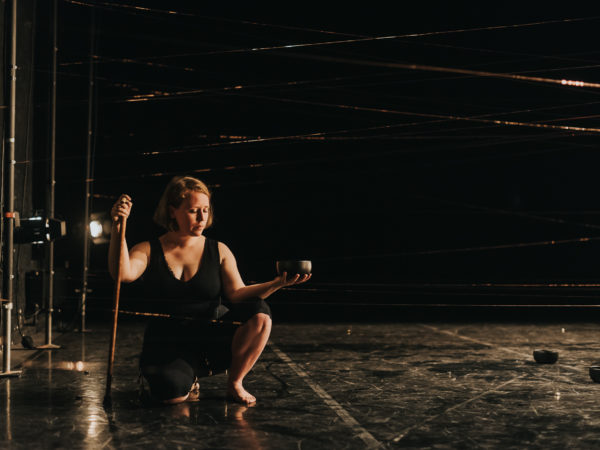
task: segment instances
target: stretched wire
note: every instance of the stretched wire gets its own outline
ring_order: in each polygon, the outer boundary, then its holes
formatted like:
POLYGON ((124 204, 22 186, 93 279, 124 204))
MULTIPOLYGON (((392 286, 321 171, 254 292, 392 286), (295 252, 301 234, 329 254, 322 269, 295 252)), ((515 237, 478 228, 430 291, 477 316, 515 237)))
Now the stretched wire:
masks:
MULTIPOLYGON (((261 163, 252 163, 244 165, 230 166, 215 168, 189 169, 189 173, 206 173, 218 170, 226 171, 237 170, 262 168, 286 165, 304 164, 338 160, 340 157, 333 156, 319 158, 261 163)), ((585 144, 569 143, 565 147, 537 150, 528 150, 520 152, 514 152, 508 155, 494 155, 486 157, 470 158, 465 158, 453 161, 456 163, 478 160, 506 158, 512 158, 533 155, 544 154, 561 151, 575 147, 583 147, 596 148, 591 144, 587 145, 585 144)), ((404 150, 395 149, 383 151, 362 153, 344 156, 344 160, 378 157, 394 154, 401 153, 405 154, 414 152, 435 151, 436 147, 432 149, 404 150)), ((108 178, 104 177, 94 178, 94 182, 108 182, 127 179, 170 176, 181 173, 179 172, 148 172, 135 175, 131 174, 108 178)), ((508 143, 525 142, 538 139, 506 139, 502 141, 495 140, 484 144, 480 143, 475 143, 471 145, 465 145, 455 148, 450 148, 450 150, 467 149, 472 147, 481 148, 484 146, 501 145, 505 145, 508 143)), ((271 180, 257 180, 251 182, 233 183, 229 183, 225 186, 218 184, 212 184, 211 187, 217 189, 223 187, 238 187, 263 184, 273 181, 271 180)), ((70 183, 79 182, 80 180, 75 179, 71 180, 63 180, 62 183, 70 183)), ((547 138, 554 138, 557 136, 550 136, 547 138)), ((288 178, 288 182, 294 181, 288 178)), ((449 150, 446 146, 445 150, 449 150)))
MULTIPOLYGON (((198 146, 194 145, 185 147, 178 149, 171 149, 164 151, 141 152, 140 155, 151 156, 168 153, 168 154, 199 150, 211 147, 227 146, 237 144, 242 144, 283 140, 289 140, 311 138, 317 138, 334 134, 346 134, 352 132, 362 132, 386 129, 401 128, 416 126, 437 124, 451 122, 453 118, 445 118, 443 119, 422 121, 396 124, 390 124, 359 128, 324 131, 284 136, 266 137, 241 137, 237 136, 225 143, 217 143, 205 144, 198 146)), ((600 101, 593 101, 591 102, 536 108, 531 108, 502 112, 497 112, 466 117, 467 120, 481 119, 488 117, 536 112, 575 107, 587 106, 600 103, 600 101)), ((437 130, 428 129, 422 133, 429 133, 436 132, 437 130)))
MULTIPOLYGON (((407 154, 417 152, 421 154, 427 151, 434 151, 437 149, 401 149, 395 148, 390 150, 376 151, 369 151, 350 155, 346 154, 342 156, 328 156, 294 160, 290 160, 266 162, 258 162, 226 166, 215 168, 188 169, 188 173, 207 173, 219 171, 226 171, 241 170, 287 166, 311 164, 342 160, 347 161, 362 159, 367 159, 397 154, 407 154)), ((128 179, 173 176, 181 173, 180 169, 175 171, 162 172, 149 172, 111 177, 97 177, 90 179, 95 182, 107 182, 128 179)), ((504 145, 511 143, 524 142, 540 140, 540 137, 526 138, 508 138, 506 137, 501 140, 497 139, 493 139, 486 143, 475 143, 454 148, 445 147, 444 150, 462 150, 474 147, 481 148, 485 146, 504 145)), ((538 151, 527 151, 520 153, 515 153, 511 154, 512 157, 526 155, 554 152, 572 148, 568 146, 561 148, 546 149, 538 151)), ((79 182, 81 179, 62 180, 61 184, 79 182)), ((218 188, 221 185, 212 185, 212 187, 218 188)))
MULTIPOLYGON (((175 70, 180 70, 193 72, 198 70, 191 67, 184 67, 155 63, 132 58, 119 58, 94 55, 96 63, 103 61, 110 62, 130 63, 144 65, 151 67, 157 67, 175 70)), ((170 98, 175 98, 176 96, 193 95, 195 94, 208 92, 211 90, 196 90, 198 89, 172 93, 168 92, 156 92, 149 94, 142 94, 150 97, 147 98, 160 99, 162 96, 170 98)), ((589 64, 591 65, 543 69, 530 70, 511 72, 515 74, 534 73, 579 69, 588 68, 595 68, 600 66, 597 64, 589 64)), ((363 78, 373 75, 359 75, 360 76, 337 77, 336 82, 342 79, 363 78)), ((62 65, 79 65, 89 63, 86 61, 63 62, 62 65)), ((468 78, 471 76, 462 76, 458 77, 442 77, 441 80, 459 79, 468 78)), ((395 81, 402 83, 418 81, 424 81, 420 78, 417 80, 407 80, 395 81)), ((504 64, 510 63, 515 61, 500 61, 504 64)), ((497 64, 494 62, 490 62, 482 65, 497 64)), ((556 59, 562 59, 559 57, 552 57, 556 59)), ((571 61, 574 59, 564 58, 571 61)), ((246 88, 246 86, 242 86, 239 88, 246 88)), ((131 102, 135 99, 131 97, 131 102)), ((118 102, 123 100, 114 100, 118 102)), ((141 96, 138 98, 145 98, 141 96)), ((315 82, 323 81, 321 80, 315 82)))
POLYGON ((422 195, 412 195, 416 198, 435 200, 445 204, 484 211, 493 213, 495 214, 522 217, 539 221, 554 223, 565 225, 573 225, 586 228, 600 230, 600 225, 578 222, 572 222, 567 220, 536 215, 526 212, 506 210, 499 208, 494 208, 451 200, 422 195))
POLYGON ((464 283, 375 283, 331 282, 315 282, 311 281, 311 284, 317 286, 335 286, 343 287, 348 286, 360 288, 385 287, 405 287, 409 288, 414 287, 454 288, 469 288, 471 287, 478 288, 482 287, 487 288, 552 288, 600 288, 600 283, 555 282, 541 283, 508 283, 486 282, 464 283))
MULTIPOLYGON (((297 140, 309 138, 317 138, 335 134, 346 134, 352 132, 361 132, 397 128, 445 123, 455 120, 455 116, 442 116, 444 119, 394 124, 390 124, 359 128, 312 132, 308 133, 282 136, 262 137, 258 136, 249 138, 234 139, 226 142, 220 142, 198 145, 194 145, 163 151, 158 150, 138 153, 138 155, 147 156, 154 156, 164 154, 171 154, 197 151, 209 148, 222 147, 233 145, 286 140, 297 140)), ((554 109, 559 109, 563 107, 561 106, 534 109, 530 108, 529 109, 486 114, 464 117, 464 121, 480 121, 485 117, 533 112, 554 109)), ((588 102, 581 104, 568 105, 564 107, 582 106, 600 103, 600 102, 588 102)), ((494 121, 481 121, 486 124, 499 125, 494 121)), ((336 107, 334 106, 344 107, 344 105, 336 105, 324 104, 328 106, 336 107)), ((427 133, 436 132, 428 128, 427 133)), ((385 113, 386 110, 379 110, 385 113)), ((530 124, 535 125, 535 121, 530 124)))
MULTIPOLYGON (((537 151, 527 151, 512 153, 509 155, 498 155, 476 158, 464 158, 455 162, 468 162, 472 160, 498 159, 511 157, 511 158, 556 152, 571 148, 576 144, 570 144, 569 146, 561 148, 546 149, 537 151)), ((131 174, 108 178, 104 177, 95 178, 94 182, 111 182, 119 180, 130 180, 138 178, 159 177, 167 176, 177 174, 181 174, 181 170, 177 172, 148 172, 135 175, 131 174)), ((269 179, 261 179, 259 180, 240 182, 229 182, 226 184, 208 184, 212 189, 229 188, 238 188, 268 184, 276 181, 269 179)), ((205 173, 217 170, 233 170, 263 167, 257 162, 253 167, 245 166, 236 166, 222 167, 218 169, 212 168, 192 169, 187 172, 191 173, 205 173)), ((288 177, 284 180, 276 180, 277 184, 282 182, 289 183, 298 182, 306 178, 293 179, 288 177)), ((60 181, 63 184, 68 184, 80 182, 78 179, 60 181)), ((355 155, 356 158, 360 157, 367 158, 375 155, 372 153, 355 155)), ((381 156, 388 154, 398 153, 397 149, 378 154, 376 155, 381 156)), ((289 164, 301 164, 309 162, 309 160, 297 160, 289 164)), ((327 176, 320 181, 326 182, 328 178, 327 176)), ((507 144, 505 141, 496 144, 507 144)), ((491 142, 487 145, 493 145, 496 143, 491 142)), ((363 171, 370 173, 368 168, 363 171)), ((387 172, 389 168, 381 169, 387 172)), ((403 153, 409 153, 413 150, 410 150, 403 153)), ((328 161, 337 159, 333 157, 328 161)), ((512 142, 522 142, 516 140, 512 142)), ((587 145, 591 148, 595 146, 587 145)), ((281 162, 282 166, 286 162, 281 162)), ((470 148, 464 146, 461 148, 470 148)), ((348 156, 343 158, 347 160, 348 156)), ((271 165, 277 165, 277 162, 271 165)), ((481 145, 476 146, 481 148, 481 145)))
MULTIPOLYGON (((121 157, 132 156, 154 156, 164 154, 170 154, 195 151, 211 148, 225 147, 240 144, 249 144, 261 142, 266 142, 298 139, 306 137, 321 136, 332 134, 343 134, 353 132, 362 132, 425 125, 448 122, 449 120, 444 119, 440 120, 433 120, 394 124, 379 125, 368 127, 322 131, 292 135, 265 137, 255 137, 235 136, 233 139, 226 142, 217 142, 198 145, 199 144, 185 146, 175 149, 147 151, 132 154, 114 153, 99 155, 98 158, 111 158, 117 156, 121 157)), ((473 117, 485 117, 496 114, 500 115, 527 112, 536 110, 528 109, 502 113, 494 113, 473 117)), ((81 159, 81 156, 67 156, 60 159, 81 159)), ((32 161, 45 161, 44 157, 32 161)), ((435 130, 427 130, 428 133, 435 132, 435 130)), ((24 163, 28 161, 19 161, 16 163, 24 163)), ((547 109, 542 107, 540 110, 547 109)), ((597 102, 589 102, 592 104, 597 102)), ((582 104, 587 105, 588 103, 582 104)))
POLYGON ((498 296, 522 296, 556 298, 596 298, 598 294, 596 290, 588 295, 545 294, 530 294, 506 292, 493 292, 495 293, 481 292, 441 292, 437 291, 433 292, 419 291, 420 292, 401 290, 375 290, 367 292, 363 290, 343 289, 307 289, 287 289, 292 292, 298 292, 310 294, 324 293, 333 294, 367 294, 376 296, 385 295, 443 295, 452 296, 456 295, 487 296, 495 295, 498 296))
MULTIPOLYGON (((224 148, 237 145, 277 141, 281 141, 326 140, 326 137, 332 134, 368 131, 406 127, 449 122, 445 120, 422 121, 407 123, 382 125, 378 126, 340 130, 335 130, 295 135, 264 137, 257 136, 253 137, 220 135, 219 138, 228 140, 224 142, 217 142, 202 144, 195 144, 167 150, 157 150, 126 154, 120 153, 106 153, 96 156, 96 159, 118 157, 122 158, 129 157, 134 158, 140 156, 153 156, 200 151, 205 149, 224 148)), ((556 134, 530 135, 515 137, 505 137, 501 140, 495 139, 487 143, 479 143, 465 144, 452 149, 459 150, 490 145, 499 145, 510 143, 547 140, 562 136, 571 136, 571 133, 558 133, 556 134)), ((458 131, 491 128, 489 126, 481 127, 466 127, 425 131, 421 132, 430 134, 445 131, 458 131)), ((427 138, 427 136, 422 136, 415 131, 402 134, 397 134, 398 138, 415 139, 427 138)), ((410 153, 415 152, 423 153, 428 149, 419 148, 413 150, 409 149, 395 150, 394 152, 410 153)), ((16 161, 16 164, 47 161, 47 158, 36 158, 36 159, 16 161)), ((61 160, 77 160, 83 158, 79 154, 57 158, 61 160)), ((563 149, 551 149, 547 150, 526 152, 521 154, 532 154, 558 151, 563 149)), ((497 114, 499 115, 516 113, 525 111, 516 111, 504 113, 495 113, 470 117, 483 117, 497 114)), ((369 137, 353 137, 349 139, 359 140, 368 139, 369 137)), ((474 134, 465 137, 471 139, 480 138, 474 134)), ((482 139, 489 139, 490 135, 481 136, 482 139)), ((456 137, 456 139, 464 139, 465 135, 456 137)), ((373 138, 385 135, 377 135, 373 138)), ((576 145, 571 142, 571 146, 576 145)), ((582 144, 578 146, 587 146, 582 144)))
MULTIPOLYGON (((158 64, 146 62, 138 58, 116 58, 99 56, 95 55, 96 60, 105 59, 110 62, 132 63, 174 69, 178 69, 190 71, 195 71, 196 69, 189 67, 176 67, 162 64, 158 64)), ((561 68, 541 69, 512 72, 513 74, 534 73, 546 72, 564 70, 570 70, 586 68, 594 68, 600 66, 597 64, 591 65, 565 67, 561 68)), ((210 90, 199 89, 172 93, 168 92, 147 94, 149 98, 159 99, 160 95, 169 96, 194 95, 200 93, 210 92, 210 90)), ((342 79, 363 78, 370 75, 360 75, 358 76, 338 77, 333 81, 338 81, 342 79)), ((63 63, 64 65, 83 64, 87 61, 76 61, 63 63)), ((447 78, 449 77, 440 78, 443 80, 468 78, 472 76, 447 78)), ((397 82, 403 83, 415 81, 424 81, 420 78, 417 80, 402 80, 397 82)), ((483 65, 496 64, 492 62, 483 65)), ((296 84, 304 83, 306 82, 296 82, 296 84)), ((504 65, 508 61, 502 61, 504 65)), ((240 89, 245 88, 245 86, 241 86, 240 89)), ((130 100, 134 101, 135 97, 130 100)), ((315 82, 323 81, 321 80, 315 82)))
MULTIPOLYGON (((343 301, 321 300, 312 301, 308 300, 294 300, 279 304, 284 307, 307 305, 313 305, 346 307, 353 306, 376 307, 421 307, 428 308, 433 307, 464 308, 468 307, 493 308, 523 307, 552 308, 599 308, 600 304, 589 303, 567 304, 545 303, 511 303, 507 304, 497 303, 427 303, 401 302, 395 301, 385 302, 369 300, 343 301)), ((596 296, 574 295, 519 294, 475 293, 447 293, 411 292, 410 295, 416 295, 424 297, 431 296, 457 297, 455 296, 477 297, 533 298, 570 299, 584 299, 597 300, 596 296)), ((186 316, 178 316, 169 314, 119 310, 120 314, 143 317, 183 320, 193 320, 204 321, 208 323, 214 323, 238 325, 242 322, 208 319, 202 319, 186 316)), ((91 305, 89 310, 108 312, 109 309, 91 305)), ((93 299, 99 300, 99 296, 93 299)))
MULTIPOLYGON (((587 62, 589 63, 586 65, 562 67, 554 68, 535 69, 511 72, 515 74, 530 73, 548 72, 570 70, 577 70, 595 68, 599 67, 600 65, 591 60, 585 60, 560 56, 546 55, 529 55, 529 59, 507 60, 493 61, 475 65, 478 67, 501 64, 508 64, 518 62, 531 62, 531 57, 542 59, 552 59, 560 61, 587 62)), ((107 63, 135 64, 150 67, 154 67, 172 70, 177 70, 191 72, 195 72, 199 69, 188 66, 175 66, 167 64, 151 62, 147 57, 114 57, 102 55, 93 55, 94 64, 107 63)), ((66 61, 60 64, 62 66, 72 66, 83 65, 88 62, 84 60, 79 60, 75 61, 66 61)), ((467 78, 471 76, 451 77, 440 78, 444 80, 467 78)), ((417 42, 414 44, 426 46, 430 45, 434 46, 436 44, 417 42)), ((440 45, 438 46, 461 49, 463 48, 449 45, 440 45)), ((353 76, 346 78, 364 78, 365 75, 353 76)), ((515 53, 513 54, 525 56, 528 54, 515 53)), ((393 61, 382 61, 382 63, 393 63, 393 61)), ((497 52, 511 54, 514 52, 497 52)), ((402 84, 408 81, 401 80, 402 84)), ((286 53, 285 56, 292 56, 286 53)), ((420 79, 414 81, 423 81, 420 79)), ((488 51, 493 53, 493 50, 488 51)))
POLYGON ((435 255, 441 254, 462 253, 510 249, 534 247, 551 246, 586 243, 600 240, 600 237, 582 237, 569 239, 528 242, 482 246, 459 248, 401 252, 372 255, 359 255, 319 258, 314 260, 319 262, 346 260, 385 259, 406 256, 435 255))
MULTIPOLYGON (((330 79, 320 80, 302 80, 256 85, 240 85, 218 88, 192 89, 187 89, 173 92, 163 91, 155 91, 151 93, 139 94, 119 99, 104 101, 107 102, 135 102, 153 100, 163 100, 202 94, 218 92, 225 92, 231 90, 238 90, 252 88, 265 88, 283 86, 291 86, 304 85, 328 81, 339 81, 349 79, 363 78, 366 76, 348 76, 344 77, 335 77, 330 79)), ((558 70, 565 70, 565 68, 555 68, 553 69, 531 70, 526 71, 514 72, 513 75, 524 73, 553 71, 558 70)), ((145 63, 128 58, 109 58, 112 60, 119 60, 123 62, 135 62, 145 64, 145 63)), ((600 65, 588 65, 590 66, 570 67, 566 68, 568 70, 585 67, 588 68, 600 66, 600 65)), ((562 82, 566 80, 560 80, 562 84, 573 85, 577 85, 577 82, 562 82)), ((117 83, 122 87, 128 86, 127 84, 117 83)), ((191 68, 181 68, 187 70, 196 70, 191 68)), ((114 84, 110 78, 105 80, 114 84)), ((407 82, 403 79, 402 83, 407 82)), ((456 77, 459 79, 465 77, 456 77)), ((447 78, 441 78, 446 80, 447 78)))
MULTIPOLYGON (((392 124, 342 130, 323 131, 297 135, 277 136, 263 138, 259 136, 254 137, 240 136, 219 136, 220 138, 231 139, 225 142, 218 142, 185 146, 175 149, 163 150, 145 151, 131 154, 115 153, 107 153, 97 156, 97 158, 111 158, 117 156, 121 157, 154 156, 166 154, 171 154, 195 151, 211 148, 221 148, 239 144, 248 144, 262 142, 280 141, 287 140, 291 141, 314 136, 314 137, 323 136, 331 134, 367 131, 396 128, 446 122, 445 120, 436 120, 432 121, 425 121, 397 124, 392 124)), ((47 161, 47 158, 38 158, 40 159, 22 160, 15 163, 22 164, 33 162, 42 162, 47 161)), ((83 156, 75 155, 61 157, 60 160, 74 160, 81 159, 83 156)))
MULTIPOLYGON (((311 305, 334 306, 373 306, 440 307, 556 307, 570 308, 587 307, 599 308, 600 304, 591 303, 587 304, 521 303, 504 304, 500 303, 480 303, 476 304, 454 303, 420 303, 393 301, 362 300, 358 299, 351 301, 346 300, 342 301, 318 299, 314 301, 303 299, 295 299, 280 303, 281 306, 311 305)), ((429 296, 444 297, 492 297, 517 298, 576 299, 587 299, 597 301, 597 295, 555 294, 501 293, 443 292, 416 292, 412 291, 408 295, 425 297, 429 296)), ((212 319, 206 319, 161 313, 138 311, 119 310, 119 314, 143 317, 186 320, 197 320, 209 323, 215 323, 241 325, 241 322, 212 319)), ((94 305, 90 305, 90 310, 109 312, 108 308, 94 305)), ((109 297, 94 297, 89 300, 105 301, 109 297)), ((405 292, 399 291, 392 294, 402 294, 405 292)))
MULTIPOLYGON (((420 134, 410 133, 411 134, 388 135, 384 134, 364 136, 298 136, 289 140, 312 141, 338 141, 391 140, 406 140, 431 141, 442 140, 446 141, 457 140, 491 140, 495 143, 502 144, 497 142, 498 139, 507 140, 512 139, 503 134, 499 134, 479 135, 475 134, 471 135, 445 135, 429 136, 420 134)), ((545 136, 536 135, 525 136, 534 140, 543 140, 545 136)), ((248 136, 244 139, 255 139, 258 137, 250 137, 248 136)), ((469 146, 461 147, 457 149, 469 148, 469 146)), ((525 140, 518 139, 518 142, 524 142, 525 140)), ((472 145, 479 145, 479 143, 475 143, 472 145)), ((445 130, 439 130, 440 133, 445 130)), ((231 137, 232 140, 236 138, 231 137)))
MULTIPOLYGON (((558 19, 514 24, 478 27, 428 32, 414 33, 399 35, 358 37, 351 39, 320 42, 301 43, 264 47, 259 47, 229 50, 214 52, 192 53, 173 55, 167 55, 148 57, 145 59, 171 58, 175 57, 214 54, 237 53, 242 53, 306 47, 324 46, 373 41, 390 40, 396 39, 443 35, 461 33, 481 31, 493 31, 507 29, 513 29, 563 23, 571 23, 598 20, 600 16, 558 19)), ((64 0, 65 2, 80 6, 93 7, 104 7, 108 6, 118 8, 133 10, 141 12, 152 12, 170 15, 178 15, 192 17, 199 17, 206 18, 206 16, 198 15, 191 13, 184 13, 172 10, 163 10, 132 5, 104 2, 98 2, 90 3, 78 0, 64 0)))
POLYGON ((107 103, 128 103, 155 100, 164 100, 204 94, 218 93, 232 91, 238 91, 243 89, 266 88, 293 86, 299 86, 328 81, 334 82, 343 80, 361 78, 361 76, 346 76, 342 77, 336 77, 324 79, 312 80, 297 80, 280 82, 263 84, 238 85, 213 88, 191 89, 187 89, 179 91, 169 92, 164 92, 156 91, 152 93, 139 94, 114 100, 108 100, 107 103))
MULTIPOLYGON (((133 64, 143 65, 149 67, 190 72, 196 72, 198 69, 186 66, 174 66, 166 64, 140 60, 135 58, 113 57, 98 55, 95 54, 91 56, 97 66, 99 62, 133 64)), ((87 62, 79 59, 78 61, 69 61, 61 63, 60 66, 66 67, 70 66, 83 65, 87 62)))
POLYGON ((134 11, 134 15, 139 15, 139 12, 149 12, 169 15, 170 16, 181 16, 192 17, 216 21, 257 26, 295 31, 299 31, 312 32, 324 34, 345 36, 358 37, 367 37, 362 35, 338 32, 329 30, 317 29, 305 27, 300 27, 288 25, 275 24, 260 22, 249 20, 210 16, 173 10, 165 10, 125 4, 109 2, 97 2, 92 3, 75 0, 64 0, 67 2, 75 5, 107 9, 113 11, 121 9, 129 11, 134 11))
POLYGON ((566 79, 559 79, 521 75, 512 73, 495 72, 469 69, 437 66, 411 63, 385 62, 381 62, 369 60, 361 60, 311 54, 298 55, 296 56, 305 59, 355 65, 401 69, 433 72, 452 73, 487 78, 495 78, 546 84, 551 84, 565 86, 594 88, 595 89, 600 88, 600 83, 566 79))
MULTIPOLYGON (((338 77, 321 80, 298 80, 274 83, 254 85, 242 85, 228 86, 216 88, 186 89, 178 91, 159 91, 155 90, 150 93, 143 93, 121 98, 106 100, 105 103, 118 103, 123 102, 128 103, 155 100, 168 100, 194 96, 201 94, 205 94, 261 88, 309 85, 316 83, 327 81, 331 81, 335 82, 350 79, 363 78, 366 76, 347 76, 345 77, 338 77)), ((533 70, 524 71, 507 74, 522 80, 529 81, 534 78, 541 80, 554 80, 546 82, 570 86, 584 86, 583 82, 561 79, 561 80, 520 75, 520 73, 535 73, 552 71, 557 70, 564 70, 564 68, 559 68, 555 69, 533 70)), ((383 85, 382 83, 363 83, 358 87, 376 86, 383 85)), ((496 72, 472 71, 473 72, 487 73, 491 75, 478 75, 483 76, 495 77, 496 72)), ((441 78, 441 80, 445 80, 469 78, 476 75, 470 75, 466 77, 441 78)), ((328 86, 327 89, 335 89, 339 90, 343 87, 349 87, 347 84, 346 86, 328 86)), ((412 82, 417 80, 402 80, 393 82, 394 84, 412 82)), ((422 66, 418 66, 414 70, 429 70, 422 66)), ((587 68, 600 67, 600 65, 586 66, 587 68)), ((358 85, 351 85, 350 87, 355 87, 358 85)), ((595 87, 600 86, 597 82, 595 87)), ((424 81, 422 78, 417 81, 424 81)), ((505 77, 498 76, 500 79, 505 77)))
MULTIPOLYGON (((597 67, 597 60, 590 59, 574 58, 562 55, 544 55, 502 50, 483 48, 464 47, 455 45, 419 41, 417 45, 462 50, 484 53, 500 54, 514 56, 523 56, 528 58, 523 61, 531 61, 531 58, 562 61, 582 62, 593 63, 593 66, 581 66, 581 68, 592 67, 597 67)), ((573 55, 579 55, 582 53, 573 53, 573 55)), ((543 69, 546 70, 555 70, 553 69, 543 69)), ((571 53, 566 55, 572 55, 571 53)))
MULTIPOLYGON (((535 155, 540 155, 559 152, 566 150, 571 150, 575 148, 586 148, 593 149, 598 148, 592 144, 585 144, 573 142, 565 143, 565 146, 538 150, 526 150, 514 152, 479 156, 459 158, 459 159, 445 160, 445 164, 453 163, 454 164, 463 164, 482 161, 505 159, 512 159, 535 155)), ((500 141, 498 145, 505 145, 508 141, 500 141)), ((563 136, 562 135, 550 137, 548 139, 552 139, 563 136)), ((529 141, 540 141, 543 139, 532 139, 529 141)), ((526 139, 513 142, 526 142, 526 139)), ((470 147, 479 148, 475 144, 470 147)), ((493 144, 487 144, 485 145, 494 145, 493 144)))
POLYGON ((287 103, 293 103, 327 107, 356 111, 373 112, 431 118, 438 118, 446 120, 462 121, 466 121, 508 126, 538 128, 543 129, 553 129, 571 131, 595 133, 600 132, 600 128, 570 126, 564 125, 555 125, 547 123, 533 122, 525 122, 491 119, 486 119, 469 116, 463 116, 428 113, 421 113, 413 111, 402 111, 393 109, 369 107, 353 105, 337 104, 304 100, 276 97, 235 93, 230 93, 227 95, 235 95, 287 103))
MULTIPOLYGON (((488 291, 496 289, 491 295, 524 295, 523 292, 558 291, 566 291, 570 292, 577 291, 589 292, 591 294, 581 297, 595 297, 600 287, 597 283, 473 283, 349 283, 337 282, 339 283, 319 283, 319 286, 313 288, 303 287, 286 287, 281 289, 282 292, 297 292, 311 294, 315 293, 374 294, 381 294, 418 293, 413 289, 421 289, 424 294, 440 294, 440 290, 444 290, 443 294, 452 294, 459 295, 468 291, 476 291, 472 295, 480 295, 479 288, 488 291), (428 291, 428 289, 437 289, 437 291, 428 291), (322 285, 326 287, 318 287, 322 285)), ((164 303, 164 298, 153 298, 144 296, 144 304, 159 304, 164 303)), ((108 300, 110 297, 94 295, 93 299, 100 301, 108 300)), ((167 317, 161 313, 148 312, 147 316, 167 317)), ((79 297, 63 297, 76 301, 79 297)), ((551 294, 560 297, 572 294, 551 294)), ((541 297, 545 294, 530 294, 541 297)), ((181 318, 193 318, 191 317, 177 316, 181 318)), ((119 310, 124 313, 131 312, 119 310)))

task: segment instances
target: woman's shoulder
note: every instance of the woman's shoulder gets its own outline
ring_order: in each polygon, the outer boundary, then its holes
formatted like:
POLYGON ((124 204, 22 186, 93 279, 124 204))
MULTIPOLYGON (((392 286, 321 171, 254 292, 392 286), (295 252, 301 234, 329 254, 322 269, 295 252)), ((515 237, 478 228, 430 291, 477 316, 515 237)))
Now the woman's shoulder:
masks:
POLYGON ((224 259, 229 258, 234 256, 228 246, 224 243, 219 241, 216 241, 219 252, 221 263, 224 259))

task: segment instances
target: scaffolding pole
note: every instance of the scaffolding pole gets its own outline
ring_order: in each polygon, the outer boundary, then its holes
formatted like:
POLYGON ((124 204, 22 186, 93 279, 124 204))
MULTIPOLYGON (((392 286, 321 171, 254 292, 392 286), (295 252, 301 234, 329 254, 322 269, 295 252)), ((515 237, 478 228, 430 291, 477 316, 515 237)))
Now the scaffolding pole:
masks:
MULTIPOLYGON (((57 60, 58 48, 57 44, 58 24, 58 0, 53 0, 53 44, 51 101, 50 160, 50 170, 48 186, 49 197, 48 216, 51 220, 55 218, 55 186, 56 182, 55 178, 56 158, 56 101, 57 79, 57 60)), ((36 347, 40 349, 56 349, 61 347, 52 343, 52 321, 54 301, 54 242, 51 240, 48 244, 47 252, 48 262, 47 291, 45 343, 46 344, 36 347)))
POLYGON ((90 236, 89 227, 92 177, 91 173, 93 136, 93 123, 94 79, 94 59, 95 37, 95 14, 92 8, 91 16, 90 37, 89 71, 88 84, 88 122, 87 139, 86 162, 85 192, 84 223, 85 232, 84 235, 84 246, 82 284, 80 309, 81 311, 81 317, 80 332, 86 332, 86 304, 88 289, 89 256, 90 244, 90 236))
POLYGON ((11 318, 13 306, 15 269, 14 264, 14 237, 15 219, 14 202, 15 175, 16 109, 16 91, 17 69, 16 59, 17 43, 17 0, 12 0, 11 49, 10 74, 9 136, 8 141, 8 176, 7 197, 8 205, 4 214, 6 235, 5 277, 3 281, 4 298, 2 302, 3 316, 3 362, 0 377, 11 377, 20 375, 20 371, 11 371, 11 364, 12 327, 11 318))

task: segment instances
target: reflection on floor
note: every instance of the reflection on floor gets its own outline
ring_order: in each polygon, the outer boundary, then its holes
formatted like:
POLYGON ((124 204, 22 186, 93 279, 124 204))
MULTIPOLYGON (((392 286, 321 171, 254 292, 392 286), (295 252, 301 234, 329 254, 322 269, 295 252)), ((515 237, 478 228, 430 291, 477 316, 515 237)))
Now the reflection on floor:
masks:
POLYGON ((112 409, 103 408, 109 329, 95 324, 93 333, 83 334, 69 333, 58 338, 61 349, 38 353, 23 364, 21 378, 0 379, 0 448, 210 448, 392 448, 399 447, 472 448, 587 448, 596 447, 600 436, 599 402, 600 386, 588 377, 588 367, 598 362, 600 326, 592 324, 403 324, 286 324, 273 327, 272 342, 247 380, 247 389, 258 397, 257 406, 250 408, 227 402, 224 396, 225 374, 201 379, 201 401, 165 407, 149 404, 139 395, 137 361, 144 324, 130 321, 120 324, 115 365, 112 409), (534 363, 531 352, 538 347, 559 351, 559 362, 550 366, 534 363))

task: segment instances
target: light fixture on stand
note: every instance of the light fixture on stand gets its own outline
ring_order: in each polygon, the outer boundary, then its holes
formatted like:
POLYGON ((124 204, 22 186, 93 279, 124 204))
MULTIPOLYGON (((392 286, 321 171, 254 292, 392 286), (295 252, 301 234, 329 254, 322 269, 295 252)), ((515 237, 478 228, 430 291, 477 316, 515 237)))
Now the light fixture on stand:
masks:
POLYGON ((36 245, 44 244, 55 240, 66 235, 66 222, 61 220, 48 218, 41 214, 26 218, 16 218, 15 223, 15 229, 14 242, 22 244, 28 243, 36 245))

